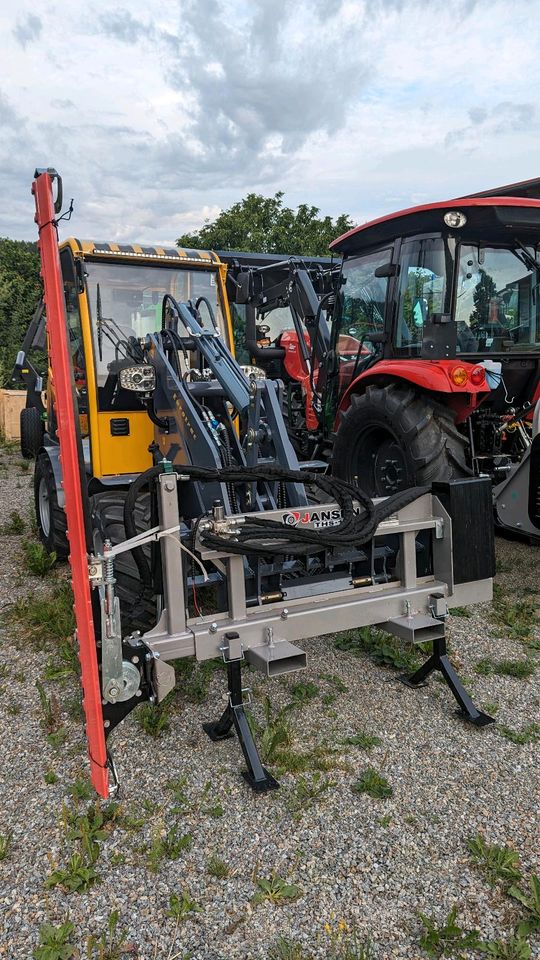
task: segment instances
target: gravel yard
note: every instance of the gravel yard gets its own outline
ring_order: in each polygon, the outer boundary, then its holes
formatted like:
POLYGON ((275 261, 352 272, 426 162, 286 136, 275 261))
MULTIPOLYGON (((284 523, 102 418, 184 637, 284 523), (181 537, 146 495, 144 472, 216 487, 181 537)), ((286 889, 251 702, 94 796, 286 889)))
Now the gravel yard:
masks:
MULTIPOLYGON (((523 891, 540 871, 539 777, 540 631, 533 606, 539 602, 538 547, 498 538, 498 604, 477 606, 448 620, 452 656, 478 705, 496 714, 497 725, 477 730, 458 720, 450 692, 436 679, 415 692, 398 683, 398 670, 375 662, 371 653, 337 649, 331 636, 307 641, 308 670, 271 682, 250 671, 254 718, 264 726, 264 697, 271 698, 275 732, 283 738, 291 727, 295 738, 284 750, 271 743, 277 761, 267 763, 282 783, 277 792, 255 797, 241 779, 242 757, 235 739, 213 745, 200 724, 219 715, 224 704, 225 676, 221 670, 186 672, 158 738, 143 730, 136 710, 111 737, 121 781, 120 806, 105 809, 105 822, 87 849, 80 822, 94 798, 85 792, 86 751, 77 698, 78 682, 67 660, 29 636, 26 623, 13 618, 13 604, 30 596, 46 599, 66 573, 62 567, 41 578, 26 572, 22 543, 30 534, 32 474, 14 451, 0 448, 0 593, 2 658, 0 662, 0 835, 9 838, 4 855, 0 838, 0 958, 32 959, 42 925, 73 922, 65 937, 86 957, 104 960, 123 956, 149 960, 285 959, 422 958, 420 910, 442 924, 455 904, 462 930, 478 929, 483 941, 506 940, 526 914, 498 876, 490 886, 485 868, 473 862, 467 843, 475 835, 517 851, 523 891), (79 851, 98 876, 89 889, 72 893, 49 879, 79 851), (370 767, 391 787, 391 796, 374 797, 352 789, 370 767), (117 947, 99 947, 112 911, 118 911, 117 947), (13 510, 25 519, 25 531, 6 532, 14 527, 13 510), (515 661, 531 662, 531 670, 515 668, 515 661), (40 702, 38 680, 52 717, 40 702), (364 954, 361 946, 370 939, 372 948, 364 954), (274 718, 293 701, 295 707, 274 718)), ((499 953, 488 956, 540 958, 540 929, 529 937, 531 953, 499 953)), ((463 949, 464 958, 486 955, 463 949)))

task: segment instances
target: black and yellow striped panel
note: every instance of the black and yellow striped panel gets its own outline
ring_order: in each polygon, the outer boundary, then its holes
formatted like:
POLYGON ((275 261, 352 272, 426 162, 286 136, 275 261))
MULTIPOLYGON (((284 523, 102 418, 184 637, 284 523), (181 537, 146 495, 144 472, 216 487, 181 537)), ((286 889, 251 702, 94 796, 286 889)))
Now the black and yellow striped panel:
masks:
POLYGON ((144 246, 136 244, 119 244, 112 242, 90 243, 83 241, 82 245, 83 249, 90 247, 90 252, 95 254, 118 255, 129 257, 141 257, 180 261, 184 260, 193 261, 208 261, 219 263, 219 259, 215 253, 203 250, 176 248, 165 248, 158 246, 144 246))

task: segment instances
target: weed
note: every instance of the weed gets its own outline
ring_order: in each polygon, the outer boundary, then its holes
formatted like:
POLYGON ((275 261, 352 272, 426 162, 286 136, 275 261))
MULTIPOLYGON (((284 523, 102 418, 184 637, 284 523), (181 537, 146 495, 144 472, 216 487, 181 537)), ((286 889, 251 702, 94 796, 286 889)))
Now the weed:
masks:
POLYGON ((268 955, 268 960, 309 960, 309 956, 305 952, 302 946, 289 938, 280 936, 270 949, 268 955))
POLYGON ((0 861, 3 861, 9 858, 12 844, 12 834, 13 833, 9 832, 5 834, 0 834, 0 861))
MULTIPOLYGON (((330 706, 335 703, 337 699, 337 695, 332 693, 328 693, 323 695, 322 700, 323 705, 330 706)), ((335 713, 335 711, 332 712, 335 713)))
POLYGON ((39 934, 40 945, 34 950, 32 955, 35 960, 70 960, 70 958, 78 956, 78 952, 71 941, 71 937, 75 930, 74 924, 67 920, 58 927, 49 924, 45 924, 40 927, 39 934))
POLYGON ((319 692, 319 688, 316 684, 309 682, 299 682, 293 685, 290 689, 291 696, 294 704, 297 705, 302 705, 316 698, 319 692))
POLYGON ((527 745, 531 743, 537 743, 540 739, 540 725, 535 723, 527 724, 520 732, 512 728, 502 724, 498 725, 498 732, 505 738, 517 745, 527 745))
POLYGON ((18 716, 21 712, 22 708, 20 704, 13 700, 6 705, 6 710, 9 715, 14 716, 18 716))
POLYGON ((492 716, 496 715, 499 709, 499 704, 495 701, 489 700, 485 700, 481 705, 484 712, 492 716))
POLYGON ((189 802, 186 791, 187 779, 186 775, 169 781, 166 784, 166 788, 171 791, 173 798, 175 802, 175 806, 171 809, 171 813, 177 814, 185 812, 185 809, 189 802))
POLYGON ((504 659, 499 661, 495 661, 488 657, 478 660, 474 668, 476 674, 486 676, 496 674, 500 676, 507 676, 515 678, 525 679, 535 674, 536 670, 535 664, 530 660, 518 660, 504 659))
POLYGON ((349 928, 344 920, 340 920, 335 930, 329 924, 325 924, 325 931, 328 936, 330 942, 326 949, 325 954, 328 960, 372 960, 373 955, 370 942, 368 941, 361 942, 358 937, 357 931, 349 928))
POLYGON ((82 851, 90 863, 95 863, 100 855, 99 843, 107 838, 107 821, 104 812, 106 808, 100 809, 99 803, 90 806, 85 814, 76 815, 64 808, 64 821, 67 831, 67 840, 78 841, 82 851))
POLYGON ((42 544, 29 540, 24 540, 22 546, 24 559, 27 570, 35 576, 46 577, 56 562, 56 552, 49 553, 42 544))
POLYGON ((346 685, 338 675, 325 673, 320 673, 319 676, 320 679, 325 681, 332 685, 337 691, 343 693, 348 692, 348 688, 346 685))
POLYGON ((397 639, 379 630, 369 627, 365 627, 355 631, 346 631, 337 635, 333 645, 340 650, 350 652, 357 656, 367 653, 376 663, 397 669, 410 671, 416 669, 421 661, 416 650, 405 649, 404 645, 397 639))
POLYGON ((483 872, 489 884, 494 885, 499 882, 507 886, 520 879, 521 875, 519 868, 519 856, 517 852, 509 847, 486 843, 482 835, 478 834, 467 841, 467 846, 473 861, 483 872))
POLYGON ((369 750, 376 746, 380 746, 382 744, 382 740, 378 737, 370 734, 365 731, 361 731, 357 734, 353 735, 347 737, 341 741, 344 745, 350 745, 358 747, 365 750, 369 750))
POLYGON ((253 896, 252 901, 255 905, 265 900, 278 905, 295 901, 301 896, 302 892, 301 888, 295 884, 287 883, 287 881, 279 877, 274 870, 269 878, 256 878, 257 893, 253 896))
POLYGON ((35 684, 38 691, 42 714, 41 723, 47 734, 55 734, 61 729, 60 710, 60 706, 58 701, 54 694, 48 697, 42 683, 38 680, 35 684))
POLYGON ((474 930, 467 932, 462 929, 457 922, 458 906, 453 906, 442 926, 438 925, 435 920, 422 913, 418 913, 424 929, 419 941, 421 946, 429 956, 437 958, 441 957, 447 952, 455 953, 459 950, 476 950, 479 945, 478 931, 474 930))
POLYGON ((508 895, 515 899, 525 908, 526 914, 526 919, 518 924, 517 931, 518 936, 526 937, 531 933, 540 930, 540 878, 537 876, 531 876, 529 883, 529 888, 528 892, 514 885, 508 889, 508 895))
POLYGON ((508 635, 514 639, 523 640, 529 637, 536 622, 536 608, 533 602, 527 599, 514 601, 500 590, 496 590, 494 594, 493 612, 492 617, 493 622, 499 626, 504 627, 508 635))
POLYGON ((87 940, 86 951, 88 960, 119 960, 126 953, 127 941, 127 933, 118 931, 119 914, 119 910, 114 910, 109 915, 107 923, 107 930, 98 937, 95 935, 90 935, 87 940))
POLYGON ((290 746, 292 742, 292 732, 290 722, 287 713, 288 707, 281 709, 278 713, 274 714, 271 702, 269 697, 264 697, 263 705, 265 720, 265 725, 261 732, 260 743, 260 750, 262 757, 265 762, 271 762, 276 759, 276 755, 281 748, 290 746))
POLYGON ((372 767, 366 769, 360 778, 352 786, 353 791, 359 793, 366 793, 371 797, 377 799, 386 799, 392 797, 393 793, 393 789, 385 778, 372 767))
POLYGON ((79 721, 83 719, 84 715, 83 706, 82 691, 78 690, 73 696, 67 698, 65 702, 65 709, 68 715, 72 720, 79 721))
POLYGON ((227 863, 214 854, 209 858, 206 869, 208 874, 218 879, 226 879, 230 874, 230 869, 227 863))
POLYGON ((45 884, 46 888, 52 888, 58 886, 66 892, 85 892, 94 883, 100 879, 95 871, 92 863, 88 863, 80 853, 74 853, 70 858, 66 867, 54 869, 45 880, 45 884))
POLYGON ((453 607, 449 611, 452 616, 466 618, 471 618, 472 614, 469 608, 461 606, 453 607))
POLYGON ((179 828, 174 824, 168 831, 163 828, 154 834, 150 848, 148 850, 148 859, 147 863, 148 869, 154 872, 159 872, 162 859, 178 860, 182 852, 190 847, 192 842, 192 835, 188 833, 179 836, 179 828))
POLYGON ((314 805, 321 800, 324 795, 336 785, 334 781, 322 776, 321 772, 316 772, 309 778, 304 776, 300 776, 297 781, 292 799, 292 807, 294 811, 298 812, 314 805))
POLYGON ((530 960, 531 956, 531 949, 525 939, 519 936, 511 936, 508 940, 504 941, 500 940, 487 942, 483 942, 479 945, 479 949, 482 954, 494 960, 530 960))
POLYGON ((49 785, 52 785, 58 782, 58 777, 56 773, 52 769, 48 769, 44 775, 44 782, 49 785))
POLYGON ((64 679, 70 676, 79 674, 80 665, 77 651, 73 642, 69 639, 65 639, 55 647, 55 653, 56 659, 50 658, 45 669, 44 675, 44 679, 48 681, 52 681, 64 679))
POLYGON ((146 703, 141 705, 138 710, 136 717, 138 725, 145 733, 154 738, 159 738, 161 734, 169 730, 169 720, 172 706, 171 702, 168 698, 160 704, 156 705, 146 703))
POLYGON ((21 471, 25 473, 29 471, 30 465, 30 461, 29 461, 25 459, 24 460, 20 460, 18 464, 21 470, 21 471))
POLYGON ((384 827, 388 827, 392 822, 392 817, 389 815, 387 815, 382 817, 378 818, 378 822, 380 826, 384 827))
POLYGON ((73 597, 70 585, 65 581, 56 584, 48 597, 40 597, 30 596, 15 603, 11 610, 11 618, 23 626, 27 638, 36 642, 41 645, 45 642, 63 640, 74 633, 75 625, 73 610, 73 597))
POLYGON ((59 749, 65 741, 67 734, 66 730, 63 728, 61 728, 56 731, 48 734, 46 738, 49 745, 55 749, 59 749))
POLYGON ((207 697, 212 677, 215 672, 223 668, 223 662, 219 659, 214 659, 198 663, 194 660, 183 658, 174 662, 177 681, 176 688, 192 703, 202 703, 207 697))
POLYGON ((183 889, 181 898, 176 894, 171 894, 169 901, 169 908, 166 912, 166 915, 175 919, 180 922, 184 920, 191 913, 195 913, 202 912, 202 908, 191 898, 188 889, 183 889))
POLYGON ((90 800, 93 795, 93 790, 90 782, 87 777, 84 776, 80 777, 77 776, 69 788, 68 793, 76 802, 82 800, 90 800))
POLYGON ((15 510, 10 513, 10 519, 4 526, 2 529, 2 533, 8 535, 18 535, 23 533, 25 529, 25 522, 17 510, 15 510))

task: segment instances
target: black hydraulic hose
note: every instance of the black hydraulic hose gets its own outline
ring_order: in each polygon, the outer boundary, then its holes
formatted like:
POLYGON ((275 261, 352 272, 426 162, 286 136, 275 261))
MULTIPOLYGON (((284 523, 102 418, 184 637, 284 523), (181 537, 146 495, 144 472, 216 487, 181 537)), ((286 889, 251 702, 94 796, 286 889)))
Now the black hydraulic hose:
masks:
MULTIPOLYGON (((142 489, 155 477, 159 476, 163 472, 163 468, 160 464, 150 468, 141 474, 134 480, 129 489, 124 504, 124 524, 128 540, 134 537, 141 532, 136 529, 134 514, 137 499, 142 489)), ((152 587, 152 574, 142 547, 132 547, 131 552, 135 562, 142 582, 145 586, 152 587)))

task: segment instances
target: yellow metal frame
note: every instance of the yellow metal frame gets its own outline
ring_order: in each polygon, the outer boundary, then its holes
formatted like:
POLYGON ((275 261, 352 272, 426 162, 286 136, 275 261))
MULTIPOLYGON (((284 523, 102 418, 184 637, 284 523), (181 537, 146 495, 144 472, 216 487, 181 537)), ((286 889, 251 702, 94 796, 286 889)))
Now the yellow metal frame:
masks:
MULTIPOLYGON (((125 436, 112 436, 110 423, 119 413, 99 411, 92 328, 86 289, 79 294, 78 301, 86 368, 89 433, 93 476, 99 479, 107 477, 141 473, 151 465, 152 461, 148 448, 154 437, 154 428, 145 411, 122 411, 122 418, 129 420, 129 434, 125 436)), ((168 250, 162 247, 144 248, 140 245, 100 244, 70 238, 61 244, 61 249, 70 248, 75 260, 81 259, 96 262, 104 260, 120 263, 128 261, 144 263, 153 266, 175 263, 180 269, 185 268, 208 271, 209 267, 216 273, 219 300, 225 325, 229 349, 234 353, 234 341, 231 315, 226 290, 227 265, 222 263, 215 253, 207 251, 187 251, 179 249, 168 250), (151 248, 152 253, 144 252, 151 248)))

